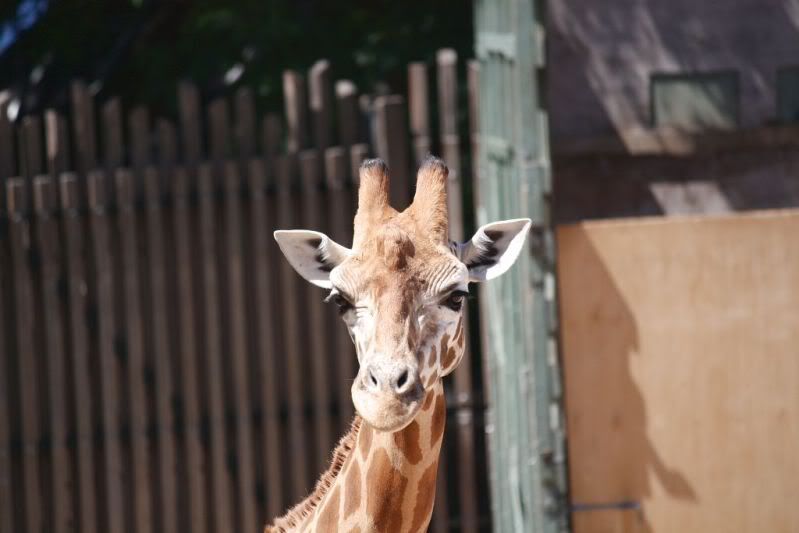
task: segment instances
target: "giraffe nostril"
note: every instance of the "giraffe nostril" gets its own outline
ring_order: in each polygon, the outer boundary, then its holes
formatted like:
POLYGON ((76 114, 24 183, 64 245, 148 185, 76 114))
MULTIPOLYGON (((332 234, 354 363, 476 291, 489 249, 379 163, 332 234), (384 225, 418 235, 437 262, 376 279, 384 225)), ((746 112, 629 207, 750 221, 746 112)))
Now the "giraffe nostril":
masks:
POLYGON ((398 389, 402 389, 405 384, 407 383, 409 374, 408 375, 408 370, 404 370, 399 376, 397 379, 396 384, 396 388, 398 389))
POLYGON ((379 383, 377 379, 371 369, 369 369, 367 373, 367 379, 369 383, 373 388, 377 388, 379 387, 379 383))

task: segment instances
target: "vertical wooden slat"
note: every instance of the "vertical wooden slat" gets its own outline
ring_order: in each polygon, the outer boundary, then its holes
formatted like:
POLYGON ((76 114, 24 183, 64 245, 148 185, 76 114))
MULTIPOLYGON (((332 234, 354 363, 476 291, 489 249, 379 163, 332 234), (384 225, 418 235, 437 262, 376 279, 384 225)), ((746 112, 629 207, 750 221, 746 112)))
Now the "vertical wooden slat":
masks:
POLYGON ((166 269, 164 258, 164 228, 161 211, 161 198, 160 177, 156 167, 148 166, 144 172, 144 184, 146 219, 146 233, 149 280, 149 300, 150 308, 147 314, 150 324, 152 357, 155 373, 155 389, 157 453, 157 467, 158 495, 156 509, 161 533, 176 533, 178 529, 177 502, 177 473, 175 452, 174 419, 172 410, 173 396, 172 371, 172 357, 170 352, 169 337, 170 326, 168 319, 166 298, 167 294, 166 269))
POLYGON ((200 104, 200 100, 198 91, 195 85, 190 82, 184 81, 179 84, 178 89, 178 101, 180 121, 180 129, 182 141, 182 151, 184 164, 193 165, 198 163, 201 158, 202 146, 200 104))
POLYGON ((467 65, 468 113, 469 135, 471 157, 470 161, 471 171, 471 182, 476 185, 472 189, 473 201, 473 205, 479 205, 478 193, 480 188, 476 186, 479 178, 479 134, 480 130, 479 115, 479 88, 480 64, 478 60, 470 60, 467 65))
POLYGON ((92 98, 86 85, 81 81, 74 81, 71 85, 71 98, 73 122, 73 137, 76 150, 76 164, 78 172, 85 174, 97 166, 94 107, 92 98))
POLYGON ((22 488, 25 531, 41 532, 43 525, 43 504, 42 489, 39 476, 39 441, 41 428, 39 391, 37 371, 37 357, 34 338, 33 280, 30 268, 31 240, 27 187, 24 179, 14 178, 7 181, 7 205, 10 221, 10 237, 13 280, 16 335, 16 348, 20 396, 19 403, 21 425, 22 465, 22 488))
POLYGON ((314 146, 319 150, 323 150, 333 144, 332 130, 333 120, 331 69, 329 61, 325 60, 318 60, 309 71, 309 93, 311 120, 314 146))
MULTIPOLYGON (((342 147, 331 147, 325 151, 325 177, 328 194, 327 225, 330 231, 329 236, 343 246, 349 246, 352 240, 352 220, 354 215, 351 190, 349 185, 350 167, 347 151, 342 147)), ((334 336, 332 358, 334 368, 336 399, 340 415, 339 430, 345 432, 354 414, 350 391, 352 381, 356 372, 356 361, 353 345, 345 324, 333 311, 328 313, 333 323, 332 331, 334 336)))
POLYGON ((266 522, 277 516, 281 512, 284 499, 281 480, 284 474, 279 451, 280 412, 277 371, 279 367, 276 360, 277 350, 274 314, 276 307, 272 288, 273 264, 269 255, 277 252, 277 247, 267 231, 268 226, 265 195, 266 187, 266 168, 263 160, 255 159, 249 164, 250 223, 252 230, 250 234, 253 258, 255 333, 256 353, 260 355, 260 381, 264 443, 264 475, 266 494, 266 522))
POLYGON ((63 116, 53 110, 47 110, 45 113, 45 137, 47 168, 48 172, 55 180, 60 173, 66 171, 69 165, 69 151, 67 125, 66 121, 63 116))
POLYGON ((431 151, 430 113, 427 65, 422 62, 415 62, 408 65, 408 97, 410 129, 413 140, 413 147, 416 165, 420 164, 431 151))
MULTIPOLYGON (((15 510, 14 495, 21 492, 15 482, 12 470, 13 465, 12 452, 12 401, 11 383, 17 380, 12 375, 11 361, 14 351, 10 343, 13 328, 11 316, 6 313, 6 302, 13 300, 13 287, 6 276, 6 281, 0 278, 0 533, 14 533, 15 510)), ((0 224, 0 266, 8 277, 9 261, 8 255, 9 227, 4 219, 0 224)), ((5 177, 0 174, 0 188, 5 188, 5 177)), ((0 113, 6 112, 0 104, 0 113)), ((4 149, 0 147, 0 159, 4 149)), ((1 134, 0 142, 4 142, 1 134)), ((4 193, 1 198, 6 198, 4 193)))
POLYGON ((210 435, 210 478, 212 505, 212 517, 215 533, 224 533, 233 530, 231 503, 231 484, 227 463, 225 407, 219 304, 219 282, 216 264, 217 259, 216 240, 216 220, 214 205, 214 178, 211 166, 203 163, 198 169, 197 182, 199 201, 199 221, 203 298, 202 307, 204 311, 203 330, 205 334, 206 360, 206 373, 207 381, 205 388, 209 409, 208 423, 210 435))
POLYGON ((393 207, 402 210, 409 204, 411 187, 410 180, 408 136, 404 97, 396 95, 378 97, 375 102, 376 122, 376 155, 387 162, 390 170, 390 199, 393 207))
POLYGON ((96 533, 97 527, 95 478, 94 431, 92 417, 92 405, 89 355, 88 304, 88 281, 84 255, 86 242, 84 227, 79 209, 78 186, 77 177, 73 174, 63 174, 60 178, 60 191, 67 272, 67 289, 70 350, 72 367, 71 371, 76 425, 78 513, 77 529, 83 533, 96 533))
MULTIPOLYGON (((304 334, 300 329, 297 302, 297 275, 284 258, 280 262, 280 300, 283 308, 281 327, 287 378, 290 456, 292 461, 290 474, 292 499, 298 501, 307 494, 309 488, 307 463, 308 459, 304 414, 304 396, 302 355, 300 351, 299 336, 304 334)), ((294 189, 296 162, 295 156, 282 156, 277 159, 276 173, 278 188, 278 228, 295 228, 294 189)))
POLYGON ((294 71, 288 70, 283 72, 283 86, 284 106, 287 128, 287 152, 297 152, 307 147, 308 143, 308 114, 305 81, 302 75, 294 71))
POLYGON ((8 104, 0 104, 0 192, 2 201, 2 207, 4 210, 6 205, 5 198, 5 181, 15 175, 16 171, 15 159, 14 138, 12 125, 8 118, 7 112, 8 104))
MULTIPOLYGON (((457 56, 454 50, 444 49, 437 53, 439 126, 443 156, 450 170, 448 181, 449 236, 453 241, 464 242, 463 194, 460 167, 460 141, 458 131, 457 115, 458 111, 457 56)), ((463 363, 455 370, 453 376, 455 397, 456 425, 458 460, 458 489, 460 504, 460 518, 462 531, 471 533, 478 530, 478 506, 476 490, 477 482, 475 467, 472 381, 470 346, 468 332, 468 328, 464 328, 465 352, 463 363)))
POLYGON ((130 113, 129 119, 130 157, 130 163, 132 168, 139 172, 150 163, 150 122, 148 110, 141 106, 134 108, 130 113))
MULTIPOLYGON (((15 516, 14 493, 19 493, 18 489, 12 488, 13 484, 11 445, 11 396, 10 385, 12 381, 10 362, 12 353, 9 343, 11 321, 5 315, 6 290, 11 288, 10 284, 3 285, 0 279, 0 533, 14 533, 14 522, 15 516)), ((5 248, 7 243, 6 227, 0 227, 0 233, 3 237, 0 252, 0 265, 7 269, 5 248)), ((0 185, 5 179, 0 175, 0 185)), ((1 105, 0 112, 4 112, 1 105)))
POLYGON ((34 208, 36 215, 36 239, 40 257, 42 315, 45 337, 45 353, 48 391, 51 469, 48 481, 52 497, 51 526, 54 533, 67 532, 72 526, 72 485, 67 437, 67 402, 66 365, 64 349, 64 334, 60 303, 61 257, 56 212, 55 189, 53 179, 47 175, 34 178, 33 187, 34 208))
POLYGON ((232 367, 233 395, 235 410, 238 501, 239 531, 256 531, 256 517, 254 464, 250 404, 248 364, 247 358, 248 354, 244 294, 244 261, 241 237, 241 206, 240 202, 241 182, 238 165, 229 161, 225 166, 223 179, 224 193, 225 256, 227 267, 227 314, 230 319, 230 352, 227 358, 232 367))
POLYGON ((19 159, 23 175, 31 179, 42 172, 44 167, 42 157, 42 126, 40 117, 36 116, 27 116, 23 118, 21 127, 19 133, 20 141, 19 145, 20 149, 19 159))
POLYGON ((357 88, 353 82, 349 80, 338 80, 335 85, 335 93, 337 104, 337 111, 339 138, 339 144, 346 148, 354 144, 362 141, 361 124, 361 116, 358 101, 358 93, 357 88))
POLYGON ((241 87, 236 91, 235 100, 235 134, 236 138, 237 154, 241 160, 243 165, 254 156, 257 144, 256 133, 256 115, 254 97, 251 89, 245 87, 241 87))
POLYGON ((133 516, 136 531, 147 532, 152 530, 152 509, 149 465, 148 412, 148 391, 145 385, 145 373, 149 371, 145 359, 144 330, 138 262, 139 250, 136 214, 134 210, 135 194, 134 176, 128 169, 118 169, 114 176, 116 188, 119 235, 121 250, 123 315, 120 320, 124 333, 129 398, 128 405, 130 416, 130 438, 132 453, 132 474, 133 516))
POLYGON ((122 463, 119 436, 120 427, 118 361, 114 347, 115 310, 114 303, 114 282, 110 251, 111 245, 108 211, 108 199, 103 172, 93 171, 87 176, 88 202, 90 213, 90 225, 92 237, 92 254, 94 281, 96 285, 97 300, 93 315, 97 323, 95 328, 99 363, 102 431, 103 439, 103 473, 102 488, 105 522, 101 529, 109 533, 124 533, 124 517, 122 489, 122 463))
POLYGON ((178 320, 179 350, 183 415, 184 449, 188 518, 188 531, 195 533, 205 533, 207 529, 207 521, 205 498, 205 486, 206 474, 203 456, 200 411, 200 392, 198 387, 200 376, 198 365, 199 351, 196 337, 199 333, 195 328, 195 300, 192 267, 195 263, 192 254, 193 233, 189 216, 189 176, 184 168, 177 168, 172 179, 174 229, 175 235, 175 254, 178 302, 178 320))
MULTIPOLYGON (((329 363, 331 356, 328 348, 330 344, 324 322, 322 303, 325 294, 312 284, 305 284, 301 287, 305 297, 305 327, 308 333, 302 336, 307 340, 306 349, 311 361, 310 376, 312 383, 312 404, 315 426, 315 441, 316 473, 325 470, 333 444, 332 425, 330 410, 330 370, 329 363)), ((302 202, 301 209, 302 216, 300 226, 304 229, 321 231, 325 223, 325 207, 322 200, 320 188, 322 184, 322 163, 319 150, 306 150, 300 154, 301 195, 302 202)))
MULTIPOLYGON (((438 97, 439 119, 439 127, 442 156, 450 171, 450 182, 459 180, 461 172, 460 149, 460 141, 458 131, 458 111, 457 54, 453 49, 443 49, 438 51, 436 58, 437 64, 438 97)), ((460 197, 457 202, 451 201, 449 207, 461 211, 460 197)))
POLYGON ((281 117, 277 114, 273 113, 269 113, 264 117, 262 126, 263 144, 263 156, 270 160, 276 156, 281 149, 283 138, 283 134, 281 117))
POLYGON ((175 127, 173 123, 165 119, 158 119, 156 129, 157 140, 159 151, 159 160, 162 170, 167 171, 171 169, 177 162, 177 143, 175 127))
POLYGON ((103 105, 102 110, 102 138, 104 153, 105 170, 112 173, 115 169, 123 164, 124 156, 124 149, 122 115, 121 106, 119 98, 112 98, 103 105))

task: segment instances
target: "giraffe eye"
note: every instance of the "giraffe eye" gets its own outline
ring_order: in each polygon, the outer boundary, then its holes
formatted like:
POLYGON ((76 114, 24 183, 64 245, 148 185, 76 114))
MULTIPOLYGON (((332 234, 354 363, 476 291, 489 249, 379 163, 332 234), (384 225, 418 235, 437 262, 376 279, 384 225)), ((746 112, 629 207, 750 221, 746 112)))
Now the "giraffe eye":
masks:
POLYGON ((460 311, 463 305, 464 300, 468 295, 468 293, 464 291, 454 291, 442 302, 445 306, 455 311, 460 311))
POLYGON ((334 303, 338 308, 339 314, 343 314, 345 313, 354 307, 348 300, 339 293, 334 292, 329 295, 324 301, 326 303, 334 303))

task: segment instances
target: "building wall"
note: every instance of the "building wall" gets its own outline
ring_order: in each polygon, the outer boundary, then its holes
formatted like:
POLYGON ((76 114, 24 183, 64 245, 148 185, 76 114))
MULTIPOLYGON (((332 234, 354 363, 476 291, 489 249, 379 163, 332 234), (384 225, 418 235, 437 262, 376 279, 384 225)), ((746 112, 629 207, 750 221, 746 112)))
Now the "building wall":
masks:
POLYGON ((799 65, 799 0, 603 0, 560 0, 548 3, 548 101, 554 147, 560 142, 610 137, 616 137, 627 145, 650 128, 650 76, 654 73, 686 73, 735 69, 739 72, 740 104, 740 126, 747 128, 760 126, 774 119, 776 107, 776 74, 779 67, 799 65))

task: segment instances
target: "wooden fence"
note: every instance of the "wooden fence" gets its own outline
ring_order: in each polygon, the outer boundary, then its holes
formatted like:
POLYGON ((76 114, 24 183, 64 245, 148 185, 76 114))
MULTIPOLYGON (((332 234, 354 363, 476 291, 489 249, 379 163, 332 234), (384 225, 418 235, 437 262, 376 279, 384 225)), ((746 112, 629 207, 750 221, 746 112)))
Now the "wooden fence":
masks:
MULTIPOLYGON (((256 116, 252 90, 239 88, 231 102, 218 98, 203 106, 198 88, 187 82, 178 87, 179 123, 152 117, 142 107, 125 114, 118 99, 95 103, 84 82, 71 85, 71 110, 24 117, 14 125, 0 112, 0 443, 0 532, 253 532, 307 493, 353 414, 348 388, 357 366, 350 338, 334 311, 322 306, 323 293, 300 281, 280 255, 270 233, 275 228, 301 227, 322 230, 341 242, 350 242, 359 162, 372 153, 387 160, 392 170, 392 200, 399 207, 409 202, 416 162, 430 150, 443 154, 451 168, 452 237, 464 237, 462 185, 471 145, 459 133, 459 119, 476 106, 476 68, 467 67, 470 90, 459 91, 457 58, 451 50, 441 50, 434 69, 423 63, 408 65, 408 97, 359 95, 350 81, 332 82, 330 64, 320 60, 305 77, 296 71, 284 73, 285 116, 256 116), (431 94, 431 70, 437 80, 437 94, 431 94)), ((432 531, 489 529, 480 360, 469 357, 448 385, 449 422, 432 531)))

